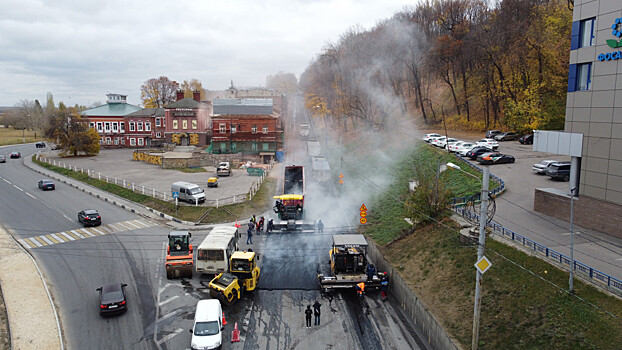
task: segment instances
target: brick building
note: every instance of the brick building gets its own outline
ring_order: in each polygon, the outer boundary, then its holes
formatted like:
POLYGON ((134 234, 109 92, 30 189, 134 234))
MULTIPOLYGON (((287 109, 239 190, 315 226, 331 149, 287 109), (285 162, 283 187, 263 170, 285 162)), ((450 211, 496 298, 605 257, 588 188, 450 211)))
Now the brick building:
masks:
POLYGON ((126 147, 157 147, 163 144, 165 140, 164 135, 165 128, 164 125, 165 117, 164 108, 146 108, 127 115, 124 117, 126 128, 126 147))
POLYGON ((134 112, 142 110, 142 108, 127 103, 127 95, 115 94, 107 94, 107 104, 82 111, 82 116, 88 119, 90 128, 96 129, 100 136, 100 145, 105 148, 126 147, 126 130, 125 116, 134 112))
POLYGON ((209 102, 200 102, 200 92, 193 92, 193 98, 184 98, 184 91, 177 91, 177 101, 165 106, 164 135, 167 143, 171 143, 184 146, 190 145, 199 146, 206 146, 210 144, 211 130, 211 124, 212 104, 209 102))

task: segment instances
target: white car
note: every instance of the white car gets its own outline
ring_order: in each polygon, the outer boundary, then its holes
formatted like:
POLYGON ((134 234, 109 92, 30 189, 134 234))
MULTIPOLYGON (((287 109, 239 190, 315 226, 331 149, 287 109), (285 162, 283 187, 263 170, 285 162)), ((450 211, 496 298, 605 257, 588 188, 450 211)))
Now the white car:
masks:
POLYGON ((446 137, 444 136, 440 136, 442 137, 433 138, 431 142, 430 143, 435 146, 438 147, 439 147, 439 143, 445 141, 446 137))
POLYGON ((466 142, 464 141, 458 141, 454 142, 448 142, 447 147, 448 151, 451 152, 456 152, 460 145, 461 145, 466 142))
POLYGON ((540 174, 546 174, 548 166, 552 163, 555 163, 559 161, 553 160, 544 160, 539 163, 535 164, 533 164, 532 169, 535 173, 540 174))
POLYGON ((493 139, 486 138, 484 139, 478 140, 476 143, 477 146, 482 146, 487 147, 493 150, 497 150, 499 146, 499 145, 497 141, 493 139))
POLYGON ((424 136, 423 141, 429 143, 435 138, 442 137, 442 135, 435 133, 429 133, 424 136))
POLYGON ((445 149, 448 144, 451 143, 459 141, 458 139, 452 138, 447 138, 443 140, 438 142, 438 146, 445 149))
POLYGON ((457 151, 455 152, 462 156, 466 156, 466 153, 476 146, 476 144, 471 142, 465 142, 459 146, 457 151))

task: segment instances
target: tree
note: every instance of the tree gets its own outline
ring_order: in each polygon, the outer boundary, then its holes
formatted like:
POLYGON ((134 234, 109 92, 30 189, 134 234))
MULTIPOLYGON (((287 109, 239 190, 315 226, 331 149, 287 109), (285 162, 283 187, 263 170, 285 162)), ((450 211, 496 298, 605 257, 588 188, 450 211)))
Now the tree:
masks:
POLYGON ((430 162, 430 159, 418 159, 415 163, 414 179, 417 185, 415 189, 410 195, 406 202, 406 208, 412 220, 418 222, 428 222, 436 218, 446 215, 448 206, 451 199, 451 194, 445 185, 441 172, 441 168, 440 163, 442 158, 430 162))
POLYGON ((67 110, 62 103, 59 107, 58 115, 50 118, 49 126, 45 133, 47 137, 54 140, 60 151, 59 156, 71 155, 76 156, 81 153, 88 155, 98 154, 100 150, 99 139, 99 134, 93 129, 89 128, 88 121, 82 119, 80 114, 72 108, 67 110))
POLYGON ((200 94, 200 99, 201 101, 205 99, 205 91, 203 87, 202 88, 202 83, 198 80, 193 78, 190 81, 184 80, 182 84, 181 85, 181 90, 184 91, 184 97, 191 98, 193 98, 193 94, 195 91, 199 91, 201 95, 200 94))
POLYGON ((280 71, 274 75, 268 75, 266 78, 266 87, 276 90, 284 94, 288 95, 292 95, 297 91, 298 87, 298 83, 295 74, 291 73, 287 73, 280 71))
POLYGON ((146 81, 141 87, 141 97, 143 105, 147 108, 160 108, 172 102, 176 101, 176 92, 179 88, 179 84, 177 82, 169 80, 167 76, 162 76, 157 79, 153 78, 146 81))

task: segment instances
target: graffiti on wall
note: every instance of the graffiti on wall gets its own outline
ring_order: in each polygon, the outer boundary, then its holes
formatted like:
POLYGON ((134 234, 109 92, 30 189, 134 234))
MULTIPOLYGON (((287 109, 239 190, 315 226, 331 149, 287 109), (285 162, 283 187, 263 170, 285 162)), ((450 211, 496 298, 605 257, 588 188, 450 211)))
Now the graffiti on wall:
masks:
POLYGON ((194 134, 190 134, 190 145, 198 145, 199 143, 199 135, 195 133, 194 134))
POLYGON ((142 161, 150 164, 161 165, 162 165, 162 160, 163 156, 161 155, 154 155, 140 151, 134 151, 133 154, 133 159, 136 161, 142 161))

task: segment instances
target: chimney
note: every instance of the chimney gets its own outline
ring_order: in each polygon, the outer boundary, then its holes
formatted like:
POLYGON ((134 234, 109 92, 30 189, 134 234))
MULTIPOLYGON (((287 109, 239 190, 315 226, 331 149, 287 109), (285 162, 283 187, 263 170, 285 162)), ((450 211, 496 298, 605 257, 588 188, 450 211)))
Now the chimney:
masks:
POLYGON ((193 93, 193 99, 198 102, 200 102, 200 92, 197 90, 196 89, 193 93))
POLYGON ((178 90, 177 93, 177 101, 178 101, 184 98, 184 91, 182 90, 178 90))

